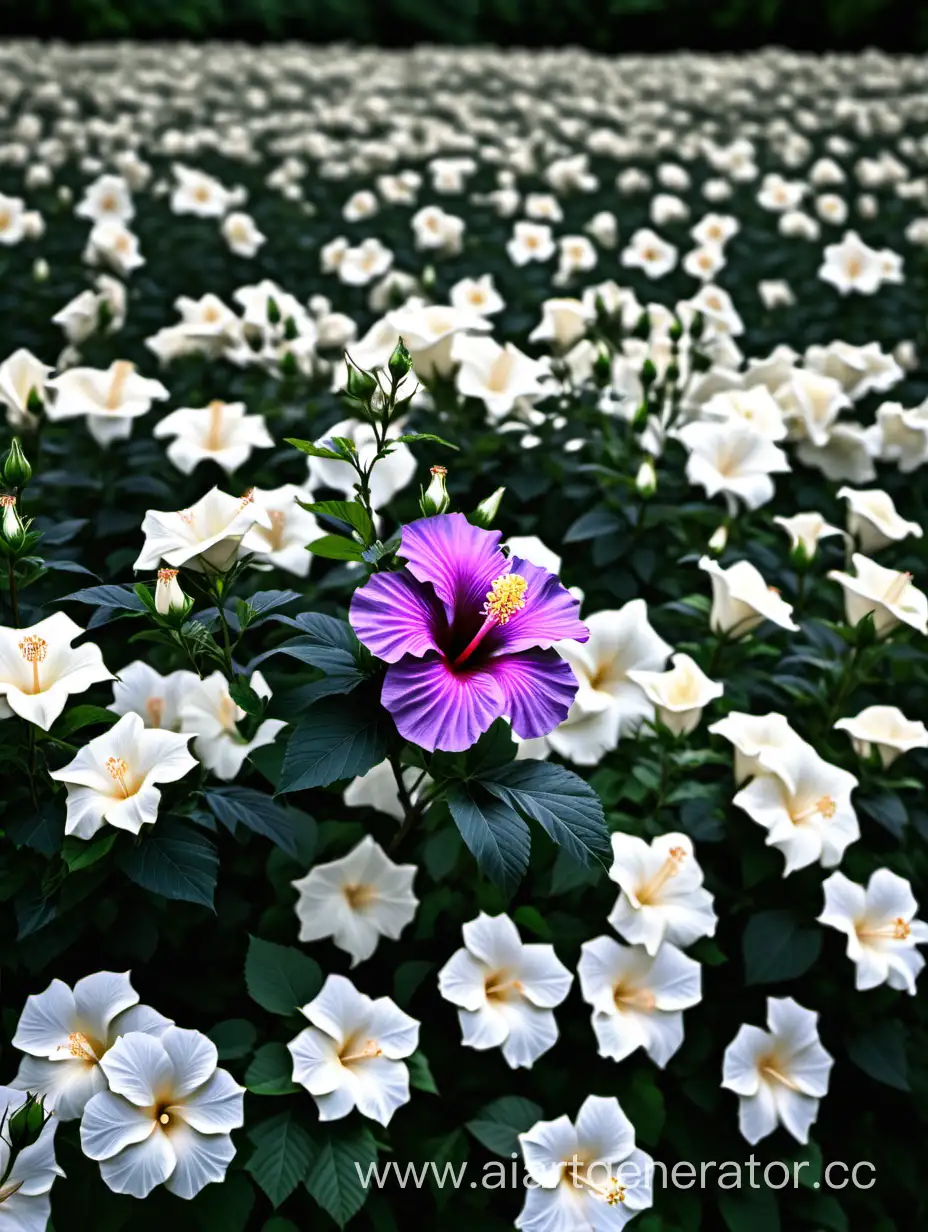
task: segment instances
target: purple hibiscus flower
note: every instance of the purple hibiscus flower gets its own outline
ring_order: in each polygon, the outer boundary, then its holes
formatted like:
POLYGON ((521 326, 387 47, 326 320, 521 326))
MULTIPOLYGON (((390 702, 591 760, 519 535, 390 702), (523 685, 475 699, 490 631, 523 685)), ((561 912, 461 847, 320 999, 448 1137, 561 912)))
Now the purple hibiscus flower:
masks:
POLYGON ((461 513, 420 519, 404 527, 398 554, 408 562, 401 572, 376 574, 353 596, 349 619, 360 641, 389 665, 381 697, 402 736, 428 750, 462 751, 471 747, 499 716, 509 717, 516 735, 526 739, 547 734, 565 719, 579 687, 571 669, 552 647, 561 639, 588 640, 588 630, 578 617, 578 604, 553 574, 520 558, 506 556, 499 547, 501 535, 471 525, 461 513))

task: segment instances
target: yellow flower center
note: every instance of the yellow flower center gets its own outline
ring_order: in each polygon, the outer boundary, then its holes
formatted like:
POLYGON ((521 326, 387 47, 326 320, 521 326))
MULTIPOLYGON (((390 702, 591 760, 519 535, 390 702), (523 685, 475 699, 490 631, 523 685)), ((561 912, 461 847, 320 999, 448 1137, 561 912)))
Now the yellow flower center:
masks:
POLYGON ((125 759, 110 756, 105 763, 108 772, 120 789, 124 798, 128 798, 133 792, 130 788, 128 780, 129 767, 125 759))
POLYGON ((870 928, 859 925, 854 926, 858 938, 883 938, 897 940, 907 940, 911 934, 911 926, 901 917, 897 917, 889 924, 880 928, 870 928))
POLYGON ((350 907, 355 910, 360 910, 368 906, 376 900, 377 896, 376 892, 372 886, 364 884, 345 885, 343 893, 350 907))
POLYGON ((523 987, 521 981, 504 971, 494 971, 485 978, 485 994, 488 1000, 498 1002, 505 1002, 522 993, 523 987))
POLYGON ((113 373, 106 401, 106 409, 111 411, 118 409, 123 399, 124 390, 127 380, 134 370, 134 365, 127 361, 118 361, 113 368, 113 373))
POLYGON ((343 1066, 348 1066, 354 1062, 381 1057, 382 1049, 378 1047, 375 1040, 369 1038, 360 1048, 354 1038, 349 1038, 344 1044, 343 1049, 338 1058, 343 1066))
POLYGON ((39 666, 47 657, 48 646, 45 640, 35 635, 27 635, 19 644, 19 649, 25 661, 31 664, 33 676, 32 687, 32 694, 40 693, 42 687, 40 681, 39 666))
POLYGON ((222 427, 223 429, 223 410, 226 404, 220 400, 215 400, 209 403, 209 411, 210 415, 208 432, 204 444, 205 449, 212 452, 219 452, 224 446, 222 427))
POLYGON ((641 905, 653 904, 655 898, 667 883, 678 874, 686 858, 686 851, 681 847, 676 846, 670 849, 667 857, 654 876, 642 887, 636 891, 636 897, 641 905))
POLYGON ((502 625, 506 624, 516 612, 524 608, 526 600, 527 584, 526 579, 519 574, 510 572, 500 576, 492 582, 490 591, 486 594, 486 601, 482 610, 485 615, 494 619, 495 623, 502 625))
POLYGON ((903 596, 911 581, 913 576, 910 572, 899 572, 894 578, 892 582, 885 592, 883 598, 885 603, 890 606, 898 603, 902 600, 903 596))
POLYGON ((800 824, 816 816, 820 816, 826 820, 831 820, 837 812, 837 804, 831 796, 826 794, 819 798, 815 803, 800 811, 791 814, 791 819, 794 824, 800 824))
POLYGON ((631 988, 627 986, 620 981, 615 984, 613 991, 613 997, 617 1009, 623 1012, 627 1010, 636 1010, 648 1013, 652 1012, 656 1007, 656 999, 653 993, 648 990, 631 988))

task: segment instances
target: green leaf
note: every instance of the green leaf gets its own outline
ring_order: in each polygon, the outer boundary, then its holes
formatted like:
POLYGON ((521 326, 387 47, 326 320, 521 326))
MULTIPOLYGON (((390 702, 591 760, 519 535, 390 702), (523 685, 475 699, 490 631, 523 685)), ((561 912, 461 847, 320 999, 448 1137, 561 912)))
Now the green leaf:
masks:
POLYGON ((804 927, 791 911, 778 909, 760 912, 752 916, 745 929, 742 945, 747 985, 773 983, 795 978, 806 972, 818 959, 822 946, 822 929, 804 927))
POLYGON ((637 1138, 647 1146, 653 1146, 658 1143, 665 1120, 665 1109, 663 1096, 651 1071, 640 1069, 635 1071, 631 1081, 623 1092, 622 1107, 634 1124, 637 1138))
POLYGON ((246 677, 242 675, 238 675, 233 678, 228 687, 231 700, 249 715, 259 717, 263 714, 266 707, 266 701, 259 696, 246 677))
POLYGON ((522 760, 492 770, 479 779, 487 790, 523 814, 539 822, 554 841, 564 847, 576 859, 585 865, 592 860, 607 860, 610 850, 610 843, 601 802, 595 792, 581 777, 561 766, 540 761, 522 760))
POLYGON ((907 1066, 905 1029, 899 1021, 884 1020, 847 1038, 847 1049, 849 1057, 858 1068, 879 1082, 902 1091, 910 1090, 907 1066))
POLYGON ((62 846, 64 834, 64 818, 59 802, 51 798, 42 801, 38 810, 27 801, 22 801, 14 814, 8 818, 4 818, 3 827, 6 834, 18 847, 27 847, 46 856, 54 855, 62 846))
POLYGON ((761 1187, 756 1189, 744 1187, 719 1192, 718 1200, 719 1208, 726 1227, 732 1232, 780 1232, 781 1226, 777 1202, 772 1189, 761 1187))
POLYGON ((435 963, 423 960, 410 960, 399 965, 394 973, 393 982, 393 998, 400 1007, 407 1006, 416 991, 435 968, 435 963))
POLYGON ((112 848, 119 833, 114 827, 109 827, 89 841, 70 837, 65 839, 62 845, 61 855, 68 867, 70 873, 75 873, 91 866, 104 857, 112 848))
POLYGON ((356 541, 342 536, 334 535, 325 535, 307 544, 307 549, 313 554, 327 559, 357 561, 363 561, 363 546, 356 541))
POLYGON ((453 785, 447 796, 448 807, 465 843, 475 858, 481 870, 508 896, 514 892, 528 867, 531 841, 528 826, 514 809, 474 783, 453 785))
POLYGON ((139 886, 169 899, 187 901, 212 907, 218 871, 218 855, 214 844, 200 831, 167 817, 144 829, 140 841, 125 845, 118 854, 118 864, 127 877, 139 886))
POLYGON ((507 1158, 519 1151, 518 1134, 525 1132, 544 1116, 544 1110, 532 1101, 519 1096, 504 1096, 483 1107, 476 1117, 466 1123, 465 1128, 490 1152, 507 1158))
MULTIPOLYGON (((255 1201, 254 1188, 243 1172, 229 1172, 223 1184, 209 1184, 189 1204, 185 1203, 184 1212, 190 1211, 190 1225, 198 1230, 220 1229, 224 1232, 245 1232, 255 1201)), ((129 1214, 130 1227, 137 1226, 138 1214, 129 1214)), ((93 1232, 98 1232, 98 1224, 93 1222, 93 1232)))
POLYGON ((439 1092, 426 1057, 422 1052, 416 1051, 407 1058, 405 1062, 409 1071, 410 1087, 438 1096, 439 1092))
POLYGON ((60 739, 65 739, 74 733, 88 726, 95 725, 104 725, 109 726, 116 723, 120 716, 105 708, 92 705, 80 705, 64 714, 54 726, 53 731, 55 736, 60 739))
POLYGON ((226 1020, 217 1024, 206 1033, 216 1046, 220 1061, 241 1059, 251 1054, 257 1037, 257 1030, 253 1024, 247 1020, 239 1018, 226 1020))
POLYGON ((250 788, 231 786, 209 788, 205 794, 207 804, 214 816, 234 834, 239 823, 255 833, 268 837, 290 855, 297 855, 299 848, 297 831, 294 817, 267 795, 250 788))
POLYGON ((145 611, 145 605, 132 586, 101 585, 80 590, 63 597, 59 602, 72 601, 94 606, 139 612, 145 611))
POLYGON ((288 1110, 267 1121, 259 1123, 250 1133, 257 1147, 245 1167, 254 1178, 276 1209, 293 1193, 307 1173, 315 1154, 315 1144, 307 1131, 296 1121, 292 1110, 288 1110))
POLYGON ((375 528, 364 506, 357 501, 333 500, 315 502, 296 502, 311 513, 330 517, 347 524, 359 533, 365 544, 370 543, 375 535, 375 528))
POLYGON ((295 728, 287 746, 278 789, 282 793, 323 786, 338 780, 362 775, 385 759, 387 751, 387 724, 380 704, 353 693, 346 699, 323 699, 315 703, 295 728))
POLYGON ((901 838, 908 821, 908 814, 904 803, 895 792, 885 791, 875 795, 867 796, 855 795, 855 805, 858 811, 872 818, 897 839, 901 838))
POLYGON ((298 591, 284 589, 274 589, 255 593, 246 600, 242 599, 236 603, 236 612, 242 630, 254 624, 259 623, 271 613, 302 598, 298 591))
POLYGON ((345 451, 339 451, 307 441, 293 438, 285 438, 286 442, 308 456, 345 461, 351 456, 345 451))
POLYGON ((330 1136, 324 1141, 306 1178, 305 1186, 320 1207, 327 1212, 339 1227, 343 1228, 365 1203, 369 1191, 362 1183, 359 1172, 364 1176, 377 1160, 377 1145, 369 1129, 364 1126, 348 1126, 331 1131, 330 1136))
POLYGON ((264 1008, 273 1013, 290 1016, 314 998, 322 984, 322 972, 314 960, 295 948, 270 942, 251 936, 246 957, 245 980, 249 995, 264 1008))
POLYGON ((413 432, 403 434, 386 442, 388 446, 399 443, 412 443, 426 441, 437 443, 454 450, 459 450, 458 446, 437 435, 429 433, 421 433, 413 432))
POLYGON ((291 1055, 283 1043, 273 1042, 263 1045, 258 1049, 245 1074, 244 1084, 254 1095, 269 1096, 280 1096, 295 1093, 301 1089, 292 1079, 293 1063, 291 1055))

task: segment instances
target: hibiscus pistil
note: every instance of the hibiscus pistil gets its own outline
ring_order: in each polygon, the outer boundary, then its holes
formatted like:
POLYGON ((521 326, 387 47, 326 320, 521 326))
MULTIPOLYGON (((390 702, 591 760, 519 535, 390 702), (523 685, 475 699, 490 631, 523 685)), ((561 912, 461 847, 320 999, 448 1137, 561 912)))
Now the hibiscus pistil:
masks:
POLYGON ((458 667, 470 657, 488 633, 498 625, 506 625, 514 614, 524 608, 526 602, 527 584, 526 579, 518 573, 506 572, 495 579, 486 595, 486 600, 481 610, 485 619, 477 633, 464 649, 453 661, 452 667, 458 667))

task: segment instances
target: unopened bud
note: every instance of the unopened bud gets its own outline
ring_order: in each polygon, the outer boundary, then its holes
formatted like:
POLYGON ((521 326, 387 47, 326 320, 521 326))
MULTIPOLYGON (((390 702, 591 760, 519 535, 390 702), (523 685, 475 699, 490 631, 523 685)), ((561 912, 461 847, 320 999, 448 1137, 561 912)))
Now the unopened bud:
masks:
POLYGON ((681 323, 675 318, 668 330, 670 341, 676 343, 681 339, 683 331, 681 323))
POLYGON ((612 359, 608 347, 600 345, 593 362, 593 374, 594 380, 599 388, 606 388, 612 381, 612 359))
POLYGON ((356 367, 347 356, 348 362, 346 389, 348 396, 360 402, 365 403, 369 402, 378 389, 376 378, 368 372, 356 367))
POLYGON ((643 363, 640 373, 640 381, 646 390, 653 384, 657 377, 657 371, 653 362, 650 358, 646 358, 643 363))
POLYGON ((25 1102, 9 1117, 6 1128, 10 1146, 15 1153, 28 1149, 37 1142, 51 1114, 45 1111, 44 1102, 30 1092, 25 1098, 25 1102))
POLYGON ((402 338, 400 336, 388 362, 388 369, 393 382, 398 385, 412 369, 412 360, 402 338))
POLYGON ((638 339, 646 340, 650 337, 651 331, 651 322, 649 314, 646 310, 640 316, 637 321, 633 331, 633 336, 638 339))
POLYGON ((278 365, 281 375, 288 377, 296 376, 299 371, 299 366, 296 358, 290 350, 286 350, 281 356, 278 365))
POLYGON ((429 289, 434 286, 436 279, 436 272, 434 266, 428 265, 423 270, 420 277, 421 283, 424 289, 429 289))
MULTIPOLYGON (((23 451, 19 439, 14 438, 3 462, 2 473, 3 482, 9 487, 20 490, 28 484, 32 476, 32 468, 23 451)), ((36 391, 31 389, 28 401, 30 411, 34 409, 32 395, 36 391)))
POLYGON ((282 316, 278 305, 275 299, 269 296, 266 305, 266 315, 268 323, 275 326, 281 322, 282 316))
POLYGON ((158 571, 155 595, 155 609, 160 616, 168 616, 186 612, 188 601, 177 579, 178 570, 170 568, 163 568, 158 571))
POLYGON ((287 341, 295 341, 299 336, 299 332, 293 317, 289 315, 284 323, 284 336, 287 341))
POLYGON ((698 340, 703 336, 705 325, 705 317, 701 311, 696 311, 689 328, 690 337, 694 340, 698 340))
POLYGON ((483 500, 469 516, 468 521, 472 524, 487 529, 491 527, 498 513, 503 496, 506 489, 500 486, 493 494, 483 500))
POLYGON ((708 542, 708 547, 709 551, 716 555, 720 554, 725 549, 728 539, 728 529, 726 525, 722 524, 712 534, 708 542))
POLYGON ((427 517, 446 513, 451 505, 451 499, 446 486, 447 469, 442 466, 433 466, 430 471, 432 477, 427 489, 422 491, 420 499, 420 508, 423 515, 427 517))
POLYGON ((50 273, 50 268, 46 259, 40 257, 33 262, 32 273, 34 281, 39 282, 45 282, 49 279, 50 273))
POLYGON ((631 420, 631 427, 633 431, 643 431, 647 424, 650 411, 649 405, 646 397, 637 408, 631 420))
POLYGON ((26 536, 26 529, 20 516, 17 506, 17 498, 13 495, 8 494, 0 496, 0 535, 5 545, 13 549, 21 548, 26 536))
POLYGON ((650 457, 642 462, 637 474, 635 484, 638 493, 645 498, 651 498, 657 489, 657 476, 653 461, 650 457))

